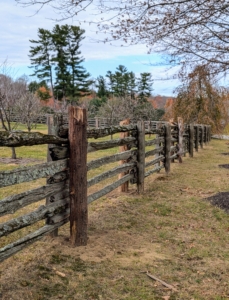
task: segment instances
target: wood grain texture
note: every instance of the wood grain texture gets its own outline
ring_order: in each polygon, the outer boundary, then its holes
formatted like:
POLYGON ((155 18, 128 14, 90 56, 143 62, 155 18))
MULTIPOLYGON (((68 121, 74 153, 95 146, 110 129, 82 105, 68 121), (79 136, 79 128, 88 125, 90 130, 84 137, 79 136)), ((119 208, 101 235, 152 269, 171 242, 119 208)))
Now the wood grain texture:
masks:
MULTIPOLYGON (((129 170, 130 170, 136 166, 136 163, 134 162, 130 163, 126 163, 121 165, 117 167, 102 173, 96 176, 89 180, 88 181, 88 187, 92 187, 91 186, 96 184, 106 179, 114 176, 120 173, 125 172, 129 170)), ((124 176, 120 177, 121 178, 124 176)))
POLYGON ((87 151, 88 153, 93 152, 99 150, 103 150, 120 146, 127 145, 129 144, 131 146, 129 147, 136 146, 136 138, 132 137, 128 137, 126 138, 121 139, 117 139, 101 142, 92 142, 88 143, 88 147, 87 151))
MULTIPOLYGON (((128 192, 129 182, 125 182, 119 187, 119 191, 122 192, 128 192)), ((119 147, 119 152, 124 152, 130 150, 130 146, 129 148, 128 145, 124 145, 119 147)), ((129 118, 120 122, 120 126, 126 125, 125 126, 130 124, 130 120, 129 118)), ((129 136, 129 131, 127 132, 122 132, 120 133, 120 137, 121 139, 125 138, 129 136)), ((118 175, 119 180, 120 179, 129 173, 129 168, 128 170, 124 171, 118 175)), ((121 160, 120 163, 121 164, 125 164, 129 161, 125 160, 121 160)))
POLYGON ((87 122, 86 109, 77 107, 70 106, 69 109, 69 137, 70 149, 69 174, 70 210, 70 241, 73 246, 78 246, 87 245, 87 233, 88 219, 87 196, 87 122))
POLYGON ((109 156, 107 156, 94 160, 91 161, 87 163, 87 169, 88 171, 94 169, 103 165, 122 160, 135 160, 136 162, 137 156, 137 150, 131 150, 127 151, 109 156))
POLYGON ((54 135, 46 135, 39 132, 10 132, 0 131, 0 146, 12 147, 27 146, 37 145, 44 144, 68 144, 68 140, 66 139, 60 138, 54 135))
POLYGON ((34 232, 29 234, 22 238, 0 249, 0 262, 13 255, 21 250, 44 237, 46 235, 51 233, 52 232, 57 228, 65 224, 69 220, 64 220, 60 222, 53 225, 46 225, 34 232))
POLYGON ((41 178, 45 178, 53 175, 58 172, 60 172, 67 169, 68 167, 68 159, 64 159, 66 160, 62 160, 53 162, 49 162, 32 166, 25 167, 21 168, 19 168, 9 171, 0 172, 0 187, 3 187, 12 185, 20 183, 27 182, 41 178))
POLYGON ((137 129, 138 149, 137 168, 137 189, 139 194, 143 193, 144 191, 144 187, 145 169, 145 126, 144 121, 139 121, 137 124, 137 129))
POLYGON ((51 216, 64 211, 68 205, 69 203, 68 201, 64 199, 49 205, 43 205, 34 211, 4 223, 0 223, 0 237, 5 236, 13 232, 23 228, 31 225, 41 220, 46 218, 47 216, 51 217, 51 216))
POLYGON ((163 150, 163 146, 161 146, 155 149, 151 150, 145 152, 145 157, 153 156, 154 155, 159 153, 163 150))
POLYGON ((47 197, 52 197, 52 201, 56 199, 55 198, 54 195, 59 192, 64 190, 66 187, 67 183, 65 182, 60 182, 58 183, 44 186, 15 195, 2 199, 0 203, 1 203, 0 208, 0 216, 3 216, 7 214, 11 214, 24 207, 31 204, 46 198, 47 197))
POLYGON ((126 175, 120 179, 109 185, 105 187, 99 191, 92 194, 88 196, 88 204, 96 200, 112 191, 127 181, 131 180, 134 176, 134 174, 128 174, 126 175))
POLYGON ((169 174, 170 170, 170 164, 171 160, 170 157, 171 141, 171 128, 169 123, 168 123, 166 124, 165 125, 165 146, 164 144, 165 150, 164 148, 165 156, 164 165, 166 173, 169 174))

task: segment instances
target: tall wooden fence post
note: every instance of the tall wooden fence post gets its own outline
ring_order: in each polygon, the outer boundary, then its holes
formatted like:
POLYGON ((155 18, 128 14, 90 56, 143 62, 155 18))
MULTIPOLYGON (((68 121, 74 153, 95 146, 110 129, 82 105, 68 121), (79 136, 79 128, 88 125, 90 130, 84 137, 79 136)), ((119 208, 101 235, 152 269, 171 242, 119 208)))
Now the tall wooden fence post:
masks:
MULTIPOLYGON (((156 124, 156 128, 157 130, 161 129, 162 125, 162 123, 158 122, 156 124)), ((161 147, 161 143, 159 142, 157 142, 155 146, 156 149, 161 147)), ((157 133, 156 135, 156 139, 159 139, 160 138, 160 134, 157 133)), ((159 153, 158 152, 155 156, 155 158, 159 157, 161 154, 159 153)), ((160 166, 160 162, 159 161, 156 165, 156 167, 159 167, 160 166)))
POLYGON ((201 148, 203 148, 204 138, 204 125, 199 126, 201 127, 200 143, 201 148))
POLYGON ((168 175, 170 171, 170 156, 171 140, 171 127, 169 123, 166 123, 165 126, 165 148, 164 146, 165 152, 164 150, 165 154, 165 160, 164 162, 165 170, 167 174, 168 175))
POLYGON ((206 142, 208 145, 209 141, 209 125, 207 125, 206 128, 206 142))
POLYGON ((190 124, 189 127, 189 156, 192 157, 193 157, 194 140, 194 128, 193 124, 190 124))
POLYGON ((199 126, 198 123, 195 127, 195 148, 196 152, 198 152, 199 144, 199 126))
MULTIPOLYGON (((127 181, 119 187, 119 191, 122 192, 128 192, 129 182, 127 181)), ((130 123, 130 119, 126 119, 120 122, 120 126, 127 125, 131 124, 130 123)), ((119 151, 122 152, 129 150, 128 145, 124 145, 119 147, 119 151)), ((129 132, 122 132, 121 131, 120 136, 121 139, 129 136, 129 132)), ((121 173, 120 173, 118 177, 120 179, 129 173, 129 171, 121 173)), ((124 164, 128 162, 126 160, 122 160, 121 159, 120 164, 124 164)))
POLYGON ((69 173, 69 178, 70 214, 70 241, 73 246, 79 246, 87 244, 87 236, 88 216, 87 193, 87 123, 86 108, 82 108, 70 106, 69 109, 69 136, 70 150, 69 173))
POLYGON ((137 186, 138 193, 140 194, 144 192, 144 187, 145 169, 145 126, 144 121, 138 121, 137 126, 138 137, 137 135, 138 143, 138 152, 137 173, 138 173, 137 186))
POLYGON ((208 144, 210 142, 211 138, 211 126, 209 125, 207 126, 207 130, 208 134, 207 132, 207 136, 208 144))
POLYGON ((204 140, 205 146, 207 143, 207 127, 209 126, 205 125, 204 126, 204 140))
POLYGON ((95 117, 95 128, 99 128, 99 118, 97 117, 95 117))
POLYGON ((178 118, 178 143, 179 147, 178 158, 180 163, 182 163, 182 156, 184 152, 183 140, 184 128, 183 118, 179 117, 178 118))

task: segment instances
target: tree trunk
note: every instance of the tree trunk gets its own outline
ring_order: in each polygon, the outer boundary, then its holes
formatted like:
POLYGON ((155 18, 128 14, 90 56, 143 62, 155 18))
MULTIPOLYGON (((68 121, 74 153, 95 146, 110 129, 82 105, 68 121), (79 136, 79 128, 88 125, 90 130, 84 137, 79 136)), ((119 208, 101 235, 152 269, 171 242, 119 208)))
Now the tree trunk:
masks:
POLYGON ((11 159, 12 157, 12 159, 16 159, 17 157, 16 156, 16 152, 15 147, 11 147, 12 153, 11 159))

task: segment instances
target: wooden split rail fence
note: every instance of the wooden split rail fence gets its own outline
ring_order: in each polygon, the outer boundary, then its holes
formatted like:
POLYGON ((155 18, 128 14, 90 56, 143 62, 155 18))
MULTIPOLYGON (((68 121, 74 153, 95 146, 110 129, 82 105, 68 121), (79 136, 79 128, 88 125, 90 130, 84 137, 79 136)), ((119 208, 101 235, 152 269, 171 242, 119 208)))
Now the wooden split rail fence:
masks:
POLYGON ((180 162, 187 151, 192 158, 195 149, 196 151, 211 139, 210 126, 202 125, 184 125, 181 118, 177 124, 151 122, 146 125, 143 121, 123 126, 115 126, 107 128, 87 129, 87 121, 86 110, 75 107, 70 107, 68 124, 60 114, 49 118, 49 134, 17 132, 9 133, 0 131, 0 146, 15 147, 48 144, 48 162, 32 166, 22 167, 9 171, 0 172, 0 187, 5 187, 42 178, 47 178, 46 185, 2 199, 0 206, 0 216, 9 215, 28 205, 46 198, 46 204, 33 211, 0 224, 0 237, 6 236, 20 229, 34 224, 41 220, 46 220, 46 224, 40 228, 9 244, 0 249, 0 262, 48 234, 57 235, 59 227, 70 221, 70 240, 72 245, 87 245, 88 205, 108 193, 127 182, 136 184, 139 193, 144 192, 144 178, 163 169, 169 174, 171 162, 178 158, 180 162), (87 154, 94 151, 107 149, 126 145, 126 150, 116 154, 102 157, 87 163, 87 154), (120 179, 87 196, 87 188, 92 186, 107 178, 110 178, 121 173, 120 179), (123 163, 88 180, 87 179, 87 172, 100 166, 120 161, 123 163), (90 140, 128 131, 129 136, 118 139, 96 142, 90 140), (153 137, 145 139, 146 135, 153 137))

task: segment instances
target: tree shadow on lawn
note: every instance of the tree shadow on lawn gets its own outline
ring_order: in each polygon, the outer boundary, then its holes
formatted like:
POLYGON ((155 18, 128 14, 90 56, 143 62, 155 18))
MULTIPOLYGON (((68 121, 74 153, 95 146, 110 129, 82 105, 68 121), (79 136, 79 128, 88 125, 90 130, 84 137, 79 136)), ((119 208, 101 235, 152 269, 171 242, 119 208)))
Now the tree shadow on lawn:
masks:
POLYGON ((228 213, 229 213, 229 192, 220 192, 213 196, 204 199, 210 201, 211 204, 218 207, 222 209, 228 213))

